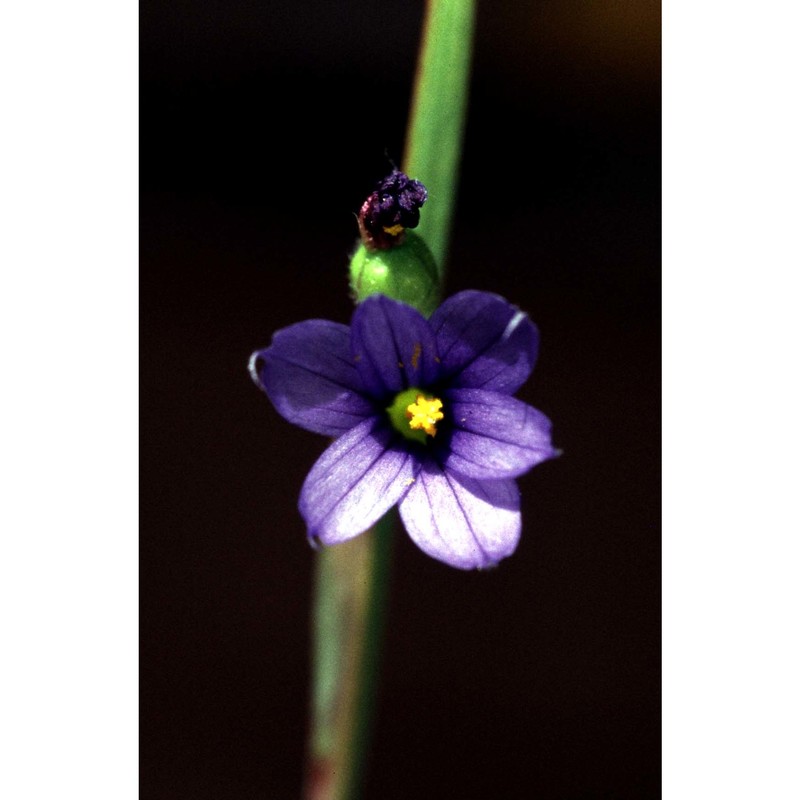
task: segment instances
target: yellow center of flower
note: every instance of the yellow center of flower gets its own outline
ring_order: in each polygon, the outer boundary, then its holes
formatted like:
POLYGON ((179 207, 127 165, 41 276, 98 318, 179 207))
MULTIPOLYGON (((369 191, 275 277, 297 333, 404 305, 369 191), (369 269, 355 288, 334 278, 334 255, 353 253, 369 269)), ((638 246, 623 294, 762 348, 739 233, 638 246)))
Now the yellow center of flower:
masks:
POLYGON ((444 415, 441 410, 442 406, 442 401, 437 398, 426 398, 423 394, 418 394, 415 402, 408 405, 405 412, 406 416, 409 421, 409 427, 413 430, 422 430, 428 435, 432 437, 436 434, 435 424, 442 419, 444 415))
POLYGON ((388 416, 394 428, 407 439, 425 444, 428 437, 434 437, 437 431, 436 424, 444 418, 442 401, 435 397, 426 396, 417 388, 412 387, 396 395, 392 404, 387 409, 388 416))
POLYGON ((393 236, 399 235, 404 229, 403 225, 399 224, 382 228, 387 233, 393 236))

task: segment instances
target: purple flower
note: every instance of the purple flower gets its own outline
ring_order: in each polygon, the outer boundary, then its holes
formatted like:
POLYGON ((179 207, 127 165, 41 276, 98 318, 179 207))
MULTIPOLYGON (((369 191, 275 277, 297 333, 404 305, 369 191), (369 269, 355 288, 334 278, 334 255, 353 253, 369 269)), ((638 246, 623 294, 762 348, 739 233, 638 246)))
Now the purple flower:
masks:
POLYGON ((551 423, 542 413, 511 396, 529 377, 538 353, 538 331, 526 315, 497 295, 467 290, 447 299, 427 321, 417 310, 381 295, 370 296, 356 308, 350 327, 330 321, 308 320, 277 331, 270 347, 252 354, 250 373, 285 419, 310 431, 337 438, 313 466, 302 487, 299 506, 312 540, 329 546, 352 538, 372 526, 396 503, 408 534, 425 553, 461 569, 489 567, 516 550, 521 528, 519 493, 514 478, 555 454, 550 438, 551 423))
POLYGON ((404 229, 416 227, 419 223, 420 209, 427 199, 427 190, 421 182, 411 179, 401 171, 394 169, 391 174, 379 182, 376 188, 363 203, 358 218, 362 240, 369 249, 389 249, 402 243, 404 229))

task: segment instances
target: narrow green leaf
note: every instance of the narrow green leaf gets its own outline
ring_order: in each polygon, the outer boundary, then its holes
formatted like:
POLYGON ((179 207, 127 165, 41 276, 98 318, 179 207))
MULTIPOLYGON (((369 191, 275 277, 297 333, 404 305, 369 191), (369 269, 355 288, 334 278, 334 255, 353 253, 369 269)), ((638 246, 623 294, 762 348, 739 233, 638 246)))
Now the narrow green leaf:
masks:
POLYGON ((475 9, 475 0, 429 0, 418 67, 403 166, 408 175, 423 182, 428 189, 429 197, 417 231, 426 241, 442 273, 447 253, 457 190, 457 183, 467 108, 475 9))

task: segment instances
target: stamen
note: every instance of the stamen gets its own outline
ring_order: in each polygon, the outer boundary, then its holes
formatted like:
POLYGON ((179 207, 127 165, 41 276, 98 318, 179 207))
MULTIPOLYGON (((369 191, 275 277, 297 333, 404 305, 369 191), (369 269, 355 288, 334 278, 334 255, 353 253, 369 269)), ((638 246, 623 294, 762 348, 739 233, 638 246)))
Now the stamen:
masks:
POLYGON ((402 391, 395 396, 393 402, 386 409, 389 420, 394 429, 406 439, 424 445, 428 444, 437 431, 436 424, 443 419, 445 415, 442 410, 443 403, 440 399, 424 395, 420 387, 411 387, 402 391))
POLYGON ((409 422, 409 427, 413 430, 422 430, 428 435, 432 437, 436 435, 436 423, 443 419, 444 415, 441 410, 442 406, 442 401, 437 398, 426 398, 424 395, 420 394, 416 396, 416 401, 407 406, 405 414, 409 422))

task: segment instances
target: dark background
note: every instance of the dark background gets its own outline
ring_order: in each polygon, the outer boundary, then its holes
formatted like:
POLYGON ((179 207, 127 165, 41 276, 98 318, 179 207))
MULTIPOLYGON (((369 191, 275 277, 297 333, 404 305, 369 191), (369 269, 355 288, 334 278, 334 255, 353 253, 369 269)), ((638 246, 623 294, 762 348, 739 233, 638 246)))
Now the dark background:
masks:
MULTIPOLYGON (((529 312, 543 333, 540 363, 521 396, 551 417, 562 456, 522 477, 524 529, 518 552, 490 573, 462 573, 428 558, 398 532, 374 744, 366 780, 366 798, 659 798, 660 794, 660 8, 658 2, 543 1, 527 3, 487 1, 479 8, 472 93, 447 291, 476 288, 499 292, 529 312)), ((423 3, 188 0, 167 4, 144 0, 141 11, 141 791, 146 800, 296 798, 300 794, 308 693, 308 626, 313 557, 295 504, 303 477, 327 442, 284 423, 248 378, 247 357, 281 326, 312 317, 349 320, 345 270, 356 232, 353 214, 393 159, 400 162, 423 3)))

